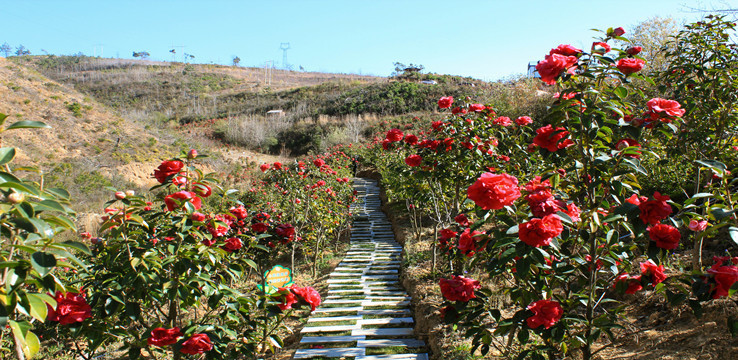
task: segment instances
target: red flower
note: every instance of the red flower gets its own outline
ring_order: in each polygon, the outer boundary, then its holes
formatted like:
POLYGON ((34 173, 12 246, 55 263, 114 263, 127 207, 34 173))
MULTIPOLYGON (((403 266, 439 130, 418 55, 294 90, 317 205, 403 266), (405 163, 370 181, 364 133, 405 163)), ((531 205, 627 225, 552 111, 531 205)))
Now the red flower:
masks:
POLYGON ((454 275, 453 278, 449 279, 441 278, 439 283, 443 297, 450 301, 457 301, 468 302, 470 299, 475 298, 474 290, 481 288, 479 281, 461 276, 454 275))
POLYGON ((533 140, 533 144, 546 149, 551 152, 556 152, 557 150, 566 148, 573 145, 573 141, 569 139, 565 139, 570 133, 562 127, 557 127, 555 130, 550 124, 536 130, 537 135, 533 140))
POLYGON ((454 100, 453 97, 449 96, 445 97, 442 97, 439 99, 438 104, 439 108, 450 108, 452 105, 454 100))
POLYGON ((608 35, 617 37, 622 35, 625 34, 625 30, 621 27, 617 27, 619 28, 616 28, 610 33, 608 35))
POLYGON ((557 301, 549 300, 540 300, 530 304, 527 308, 535 314, 525 320, 529 328, 535 329, 543 325, 545 329, 548 329, 555 325, 561 318, 563 314, 563 309, 557 301))
POLYGON ((458 223, 459 225, 464 226, 469 226, 469 222, 467 217, 465 214, 461 213, 454 217, 454 221, 458 223))
POLYGON ((150 336, 147 340, 148 345, 161 347, 170 345, 176 343, 178 338, 183 336, 180 330, 180 328, 176 327, 169 329, 159 327, 154 329, 150 332, 150 336))
POLYGON ((277 306, 283 311, 289 309, 291 309, 293 304, 297 303, 298 301, 297 297, 288 289, 283 288, 279 288, 279 292, 283 295, 281 299, 281 303, 277 306))
POLYGON ((713 291, 712 298, 715 299, 722 297, 729 296, 729 290, 734 283, 738 281, 738 267, 734 266, 716 266, 721 264, 717 264, 706 271, 711 274, 712 274, 716 284, 716 286, 713 291))
POLYGON ((321 303, 321 299, 320 295, 314 288, 310 287, 305 287, 299 288, 301 287, 292 286, 291 289, 294 293, 311 306, 311 311, 314 311, 321 303))
POLYGON ((662 224, 658 224, 648 229, 650 239, 656 242, 656 246, 663 249, 672 250, 677 248, 681 235, 679 231, 674 227, 670 225, 662 224))
POLYGON ((472 256, 477 249, 476 242, 477 236, 482 234, 482 232, 476 231, 472 232, 467 227, 462 233, 459 238, 458 245, 458 249, 463 253, 468 256, 472 256))
POLYGON ((518 117, 515 121, 517 125, 522 126, 528 125, 533 123, 533 120, 528 116, 520 116, 522 117, 518 117))
POLYGON ((405 136, 404 140, 407 144, 412 145, 416 145, 418 142, 418 138, 417 136, 412 134, 409 134, 405 136))
POLYGON ((248 217, 248 210, 245 209, 243 205, 239 205, 238 207, 230 207, 229 212, 235 216, 238 220, 242 220, 248 217))
POLYGON ((694 220, 690 220, 690 222, 688 226, 689 229, 696 232, 700 232, 705 230, 709 224, 706 220, 702 220, 698 221, 693 219, 694 220))
POLYGON ((467 193, 468 197, 484 210, 496 209, 501 209, 505 206, 513 204, 515 200, 521 196, 518 186, 518 179, 506 173, 500 174, 495 174, 487 172, 482 174, 476 182, 468 188, 467 193))
POLYGON ((209 338, 206 334, 194 334, 188 339, 183 342, 180 351, 183 353, 192 355, 201 354, 208 351, 212 350, 213 346, 209 338))
POLYGON ((178 173, 184 166, 184 162, 177 160, 172 160, 170 161, 164 161, 160 164, 158 168, 154 170, 154 176, 158 182, 163 184, 166 180, 166 178, 173 175, 178 173))
POLYGON ((402 140, 404 135, 403 136, 403 132, 399 129, 394 128, 390 130, 389 130, 386 135, 386 139, 390 141, 391 142, 397 142, 402 140))
POLYGON ((498 125, 500 125, 506 127, 511 125, 512 123, 511 119, 509 117, 501 116, 499 117, 498 117, 493 120, 493 124, 498 125))
POLYGON ((546 56, 544 60, 539 62, 536 66, 536 69, 541 77, 541 80, 545 83, 551 85, 555 84, 557 79, 563 70, 573 74, 575 68, 578 60, 577 56, 567 56, 554 53, 546 56))
POLYGON ((276 227, 275 230, 276 235, 282 238, 281 242, 285 243, 289 242, 293 240, 295 235, 295 230, 292 224, 287 223, 285 224, 281 224, 276 227))
POLYGON ((321 166, 325 165, 325 161, 323 159, 317 158, 313 161, 313 164, 317 167, 323 167, 321 166))
POLYGON ((610 51, 611 49, 610 45, 604 42, 594 42, 592 45, 592 51, 593 53, 604 54, 610 51))
POLYGON ((534 218, 527 222, 520 225, 519 228, 519 236, 520 240, 529 245, 536 247, 545 246, 549 245, 552 239, 557 236, 560 235, 563 230, 563 225, 559 217, 554 214, 543 217, 542 219, 534 218))
POLYGON ((481 104, 470 104, 469 106, 469 110, 472 111, 476 112, 480 112, 486 109, 485 105, 481 104))
POLYGON ((280 162, 274 162, 272 165, 273 168, 277 170, 281 170, 282 166, 282 163, 280 162))
POLYGON ((422 162, 422 158, 420 155, 414 154, 409 156, 405 159, 405 163, 409 166, 414 167, 420 166, 422 162))
POLYGON ((658 192, 654 192, 654 200, 650 200, 640 203, 638 206, 640 210, 640 218, 644 223, 653 225, 658 223, 662 220, 667 218, 672 212, 672 208, 667 202, 670 198, 667 196, 663 196, 658 192))
POLYGON ((645 60, 636 58, 623 58, 617 62, 616 66, 623 74, 627 75, 638 72, 643 69, 645 64, 645 60))
POLYGON ((571 45, 566 44, 562 44, 557 47, 558 48, 551 49, 549 55, 557 54, 567 56, 575 56, 582 53, 582 50, 574 47, 571 45))
POLYGON ((656 265, 653 261, 649 259, 648 261, 640 263, 640 268, 642 276, 649 280, 650 283, 654 286, 664 281, 667 277, 664 272, 664 265, 656 265))
POLYGON ((184 203, 189 202, 194 206, 195 210, 201 209, 202 202, 200 198, 194 193, 189 191, 179 191, 165 197, 164 201, 167 207, 167 211, 172 211, 177 207, 177 203, 180 203, 180 206, 184 205, 184 203))
POLYGON ((267 231, 268 229, 267 225, 262 222, 257 222, 252 225, 251 228, 254 232, 261 233, 263 233, 267 231))
POLYGON ((626 53, 629 55, 634 56, 641 52, 642 51, 642 47, 640 46, 633 46, 626 49, 626 53))
POLYGON ((653 98, 647 102, 647 106, 651 114, 652 118, 656 117, 657 119, 660 115, 664 115, 668 117, 679 117, 684 115, 685 111, 677 101, 658 98, 653 98))
POLYGON ((91 307, 87 303, 83 294, 78 294, 69 292, 62 294, 59 290, 55 294, 54 298, 57 303, 57 305, 55 309, 48 305, 47 319, 50 321, 57 321, 62 325, 67 325, 75 323, 82 322, 91 316, 91 307))
POLYGON ((625 288, 625 294, 633 294, 638 291, 642 290, 641 280, 641 276, 632 277, 627 274, 622 274, 617 276, 613 285, 613 288, 625 288))
POLYGON ((196 221, 203 222, 205 221, 207 217, 203 214, 198 212, 193 212, 190 217, 191 220, 196 221))
POLYGON ((237 250, 241 249, 243 245, 241 240, 240 239, 235 237, 232 237, 225 240, 225 245, 221 247, 223 249, 229 252, 237 251, 237 250))

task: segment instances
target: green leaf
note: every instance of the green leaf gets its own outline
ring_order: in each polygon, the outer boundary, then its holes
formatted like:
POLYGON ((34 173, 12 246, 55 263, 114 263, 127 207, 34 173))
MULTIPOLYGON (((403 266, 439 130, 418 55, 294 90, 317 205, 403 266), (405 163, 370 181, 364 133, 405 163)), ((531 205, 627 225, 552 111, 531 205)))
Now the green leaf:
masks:
POLYGON ((50 126, 42 122, 36 121, 31 121, 23 120, 25 121, 20 121, 13 124, 6 128, 5 130, 19 129, 24 128, 51 128, 50 126))
POLYGON ((74 241, 65 241, 65 242, 58 244, 61 246, 75 249, 80 251, 88 255, 92 255, 92 254, 88 246, 83 243, 74 241))
POLYGON ((723 176, 725 171, 727 168, 725 164, 719 161, 713 160, 695 160, 694 162, 706 167, 716 172, 719 176, 723 176))
POLYGON ((733 210, 728 210, 721 208, 716 208, 718 207, 711 209, 710 214, 715 217, 715 219, 719 221, 732 215, 735 211, 733 210))
POLYGON ((14 158, 16 153, 15 148, 9 147, 3 147, 1 148, 0 149, 0 165, 4 165, 10 162, 14 158))
POLYGON ((8 322, 8 314, 6 309, 5 306, 0 305, 0 328, 6 329, 5 328, 8 322))
POLYGON ((50 273, 56 265, 57 263, 56 257, 52 254, 47 253, 43 252, 34 252, 32 256, 31 262, 34 269, 38 272, 41 277, 43 277, 50 273))
POLYGON ((613 91, 618 98, 623 99, 628 96, 628 90, 625 88, 621 86, 618 87, 613 90, 615 91, 613 91))
POLYGON ((731 334, 732 338, 738 336, 738 320, 737 318, 729 317, 727 320, 727 325, 728 329, 731 334))
POLYGON ((29 293, 27 296, 30 307, 30 315, 35 318, 42 322, 46 320, 48 307, 44 297, 38 296, 38 294, 29 293))

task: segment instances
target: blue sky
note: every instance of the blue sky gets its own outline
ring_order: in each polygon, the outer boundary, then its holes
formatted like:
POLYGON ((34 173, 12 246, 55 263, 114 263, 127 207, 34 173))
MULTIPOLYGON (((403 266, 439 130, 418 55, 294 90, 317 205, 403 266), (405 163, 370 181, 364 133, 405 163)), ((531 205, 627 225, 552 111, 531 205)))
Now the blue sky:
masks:
POLYGON ((172 45, 186 47, 177 49, 177 60, 181 62, 183 53, 193 54, 195 62, 229 64, 234 56, 239 56, 243 66, 264 66, 265 61, 272 60, 279 68, 282 64, 281 43, 290 43, 286 63, 312 71, 371 74, 385 76, 393 70, 393 62, 421 64, 430 72, 468 76, 488 80, 494 80, 525 72, 528 61, 540 60, 551 48, 565 42, 587 49, 594 34, 589 29, 622 26, 626 29, 653 16, 673 17, 679 21, 695 21, 701 16, 688 8, 738 8, 738 0, 625 0, 613 1, 591 0, 420 1, 400 0, 325 0, 199 1, 177 0, 119 1, 47 0, 0 0, 0 12, 3 16, 0 40, 14 47, 21 44, 37 55, 43 50, 53 54, 72 54, 80 52, 113 57, 132 58, 132 51, 148 51, 154 60, 171 60, 172 45))

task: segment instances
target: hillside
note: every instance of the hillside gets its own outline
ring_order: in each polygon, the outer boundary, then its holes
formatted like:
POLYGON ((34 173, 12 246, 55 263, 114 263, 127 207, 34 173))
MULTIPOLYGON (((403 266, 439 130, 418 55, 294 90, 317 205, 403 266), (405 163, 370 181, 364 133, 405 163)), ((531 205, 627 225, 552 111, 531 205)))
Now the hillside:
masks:
POLYGON ((23 120, 41 121, 50 125, 52 129, 18 130, 2 137, 3 146, 14 146, 19 151, 13 166, 35 166, 44 172, 46 184, 67 188, 73 196, 75 209, 83 211, 99 207, 110 195, 105 186, 136 189, 149 187, 155 183, 151 175, 153 170, 161 160, 175 156, 179 151, 191 148, 208 148, 201 152, 213 155, 205 164, 206 170, 224 172, 239 168, 257 159, 257 154, 237 149, 227 149, 219 144, 186 132, 153 126, 119 116, 106 106, 86 95, 46 77, 33 69, 0 58, 0 112, 8 115, 8 123, 23 120))

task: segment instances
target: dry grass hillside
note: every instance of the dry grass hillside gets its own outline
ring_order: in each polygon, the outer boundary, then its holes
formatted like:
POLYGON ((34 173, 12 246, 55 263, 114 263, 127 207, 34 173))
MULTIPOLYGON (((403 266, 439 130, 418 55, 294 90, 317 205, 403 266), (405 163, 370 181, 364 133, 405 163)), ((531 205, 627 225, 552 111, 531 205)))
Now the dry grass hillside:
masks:
POLYGON ((184 131, 156 127, 118 115, 105 105, 87 97, 70 87, 49 79, 31 68, 0 58, 0 112, 8 115, 7 124, 22 120, 43 121, 52 129, 22 129, 2 134, 2 146, 16 147, 18 154, 12 166, 34 166, 42 170, 47 184, 68 189, 72 195, 74 208, 79 211, 98 211, 102 203, 110 197, 108 186, 120 189, 144 189, 154 184, 151 174, 160 161, 177 155, 180 151, 198 147, 200 152, 213 155, 203 164, 204 170, 227 173, 239 171, 261 161, 268 161, 273 159, 240 149, 231 147, 226 148, 221 143, 184 131))

